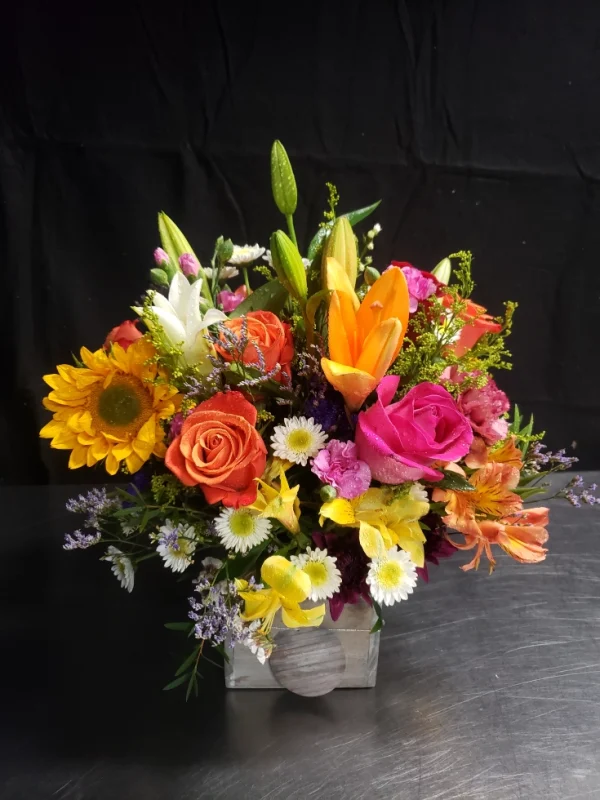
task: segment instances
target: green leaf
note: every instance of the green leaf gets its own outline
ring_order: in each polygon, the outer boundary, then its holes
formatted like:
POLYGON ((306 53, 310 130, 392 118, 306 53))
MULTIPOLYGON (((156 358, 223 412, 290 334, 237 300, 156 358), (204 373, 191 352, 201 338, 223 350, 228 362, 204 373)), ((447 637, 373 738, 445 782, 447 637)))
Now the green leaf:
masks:
POLYGON ((164 624, 164 627, 170 630, 179 631, 187 631, 192 626, 192 622, 170 622, 164 624))
POLYGON ((510 432, 516 434, 520 432, 521 420, 521 416, 519 408, 516 403, 514 407, 514 412, 513 421, 510 427, 510 432))
POLYGON ((198 694, 197 672, 192 672, 192 674, 187 688, 186 695, 186 702, 188 701, 191 694, 192 688, 194 691, 197 698, 198 694))
POLYGON ((454 491, 474 491, 474 486, 464 477, 452 471, 442 470, 444 475, 443 479, 437 482, 429 481, 427 482, 438 488, 446 489, 454 491))
POLYGON ((379 200, 368 206, 345 213, 341 215, 347 218, 353 227, 366 218, 376 210, 382 201, 379 200))
POLYGON ((227 559, 217 574, 215 581, 216 582, 226 577, 230 580, 240 577, 250 571, 269 542, 268 539, 253 548, 246 554, 237 556, 232 559, 227 559))
POLYGON ((377 620, 369 633, 375 633, 381 630, 384 624, 384 621, 381 606, 373 599, 373 607, 377 615, 377 620))
POLYGON ((185 674, 176 678, 169 683, 163 687, 163 691, 168 691, 178 687, 184 683, 188 678, 190 674, 185 674))
POLYGON ((538 494, 542 494, 546 493, 547 489, 547 485, 541 484, 542 485, 531 487, 522 487, 520 486, 512 490, 516 494, 525 500, 538 494))
POLYGON ((525 456, 529 446, 530 442, 530 438, 533 430, 534 418, 532 413, 528 424, 521 432, 521 434, 524 438, 520 445, 520 449, 523 456, 525 456))
POLYGON ((174 675, 179 676, 187 671, 190 666, 194 663, 196 659, 201 645, 198 645, 179 667, 174 675))
POLYGON ((264 284, 256 290, 233 311, 229 315, 230 318, 236 318, 244 315, 251 311, 265 310, 270 311, 276 314, 280 312, 284 305, 289 295, 287 291, 277 278, 264 284))
POLYGON ((272 146, 271 155, 271 180, 273 197, 278 210, 285 216, 293 215, 295 213, 297 204, 297 187, 291 163, 284 147, 279 140, 275 140, 272 146))

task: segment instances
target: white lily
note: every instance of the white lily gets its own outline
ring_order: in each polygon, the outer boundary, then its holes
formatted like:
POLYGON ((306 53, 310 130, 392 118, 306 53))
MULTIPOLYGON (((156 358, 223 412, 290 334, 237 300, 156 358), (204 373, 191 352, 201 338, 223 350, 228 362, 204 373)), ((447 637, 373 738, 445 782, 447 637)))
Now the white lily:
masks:
MULTIPOLYGON (((167 340, 171 346, 182 347, 183 352, 180 361, 183 366, 199 365, 203 373, 208 374, 213 368, 207 356, 214 354, 214 347, 205 339, 207 327, 228 319, 223 312, 211 307, 203 315, 200 309, 202 278, 190 284, 185 276, 178 270, 170 283, 168 298, 153 290, 148 290, 152 300, 152 311, 156 316, 167 340)), ((140 315, 144 310, 140 308, 133 309, 140 315)))

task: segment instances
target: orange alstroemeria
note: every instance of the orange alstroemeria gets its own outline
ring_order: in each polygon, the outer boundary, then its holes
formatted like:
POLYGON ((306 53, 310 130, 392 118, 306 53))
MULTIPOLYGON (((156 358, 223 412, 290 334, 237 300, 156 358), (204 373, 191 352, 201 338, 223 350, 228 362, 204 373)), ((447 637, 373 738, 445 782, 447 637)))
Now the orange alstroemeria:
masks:
POLYGON ((470 569, 478 566, 482 553, 485 552, 493 569, 495 562, 491 552, 490 530, 484 529, 485 523, 506 519, 513 519, 522 509, 522 499, 511 490, 517 487, 519 480, 519 470, 509 464, 490 462, 472 474, 468 480, 474 489, 469 492, 445 489, 434 489, 433 502, 445 502, 447 515, 442 518, 446 525, 462 534, 465 538, 464 544, 457 544, 453 539, 449 539, 458 549, 465 550, 476 548, 475 558, 462 569, 470 569))
POLYGON ((497 445, 487 446, 481 437, 475 436, 471 445, 470 451, 465 459, 465 463, 469 468, 474 469, 482 467, 491 462, 507 464, 516 468, 520 471, 523 465, 521 452, 515 443, 515 437, 511 436, 497 445))
POLYGON ((545 559, 547 551, 543 546, 549 538, 546 528, 548 524, 548 509, 544 507, 532 508, 497 521, 490 520, 480 522, 480 528, 485 538, 492 543, 499 545, 502 549, 516 560, 522 563, 537 563, 545 559))
POLYGON ((349 410, 357 411, 371 392, 375 389, 400 351, 408 323, 409 309, 409 298, 406 280, 400 268, 391 267, 373 284, 361 304, 340 265, 333 259, 327 259, 325 278, 326 286, 332 291, 328 318, 329 352, 330 358, 322 358, 322 368, 329 383, 343 395, 349 410))

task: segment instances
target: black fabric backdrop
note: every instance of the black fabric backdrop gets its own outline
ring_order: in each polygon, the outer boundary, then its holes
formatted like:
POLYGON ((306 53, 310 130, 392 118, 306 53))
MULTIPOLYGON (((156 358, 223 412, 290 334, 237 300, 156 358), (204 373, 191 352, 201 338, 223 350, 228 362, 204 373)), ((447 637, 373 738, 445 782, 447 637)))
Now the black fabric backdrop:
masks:
POLYGON ((376 217, 383 227, 375 254, 380 267, 394 257, 429 269, 447 253, 469 247, 476 255, 477 300, 497 314, 504 298, 520 301, 514 336, 515 370, 499 374, 499 383, 523 408, 534 412, 552 447, 574 444, 584 467, 599 466, 600 433, 598 384, 600 211, 600 6, 588 0, 485 0, 481 2, 411 2, 336 0, 298 4, 247 2, 90 3, 71 5, 23 0, 2 12, 0 139, 0 252, 2 267, 2 480, 12 483, 102 479, 102 472, 67 473, 66 455, 37 440, 37 430, 48 417, 39 404, 45 388, 39 377, 84 345, 98 347, 108 329, 130 315, 129 306, 143 291, 157 238, 155 213, 162 208, 180 224, 201 256, 206 257, 220 232, 238 242, 264 242, 281 220, 270 198, 268 155, 272 138, 281 138, 292 157, 300 189, 297 232, 304 243, 320 220, 327 179, 339 186, 342 211, 384 198, 376 217))

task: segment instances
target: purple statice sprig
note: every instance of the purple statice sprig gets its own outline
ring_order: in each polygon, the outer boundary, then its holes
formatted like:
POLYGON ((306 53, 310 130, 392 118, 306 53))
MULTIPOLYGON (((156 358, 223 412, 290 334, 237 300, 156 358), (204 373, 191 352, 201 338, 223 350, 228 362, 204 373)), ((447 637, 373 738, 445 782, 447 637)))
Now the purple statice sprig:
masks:
POLYGON ((237 595, 236 587, 234 581, 221 581, 217 583, 206 574, 201 574, 195 583, 195 592, 198 596, 189 597, 190 610, 187 614, 194 624, 194 634, 197 639, 209 642, 213 645, 227 644, 233 646, 245 636, 244 627, 240 617, 241 611, 241 601, 237 595))
POLYGON ((66 504, 67 511, 86 515, 84 526, 98 531, 100 527, 100 518, 120 508, 121 504, 120 499, 109 497, 105 488, 98 489, 94 488, 89 491, 85 494, 81 494, 77 497, 69 499, 66 504))
POLYGON ((166 525, 161 530, 160 534, 156 540, 157 544, 176 552, 180 551, 179 539, 182 532, 181 526, 176 526, 168 529, 166 525))
POLYGON ((565 499, 573 506, 579 508, 583 504, 593 506, 600 504, 600 498, 594 494, 598 491, 598 487, 596 483, 592 483, 587 486, 582 475, 575 475, 564 488, 557 493, 556 497, 560 497, 565 499))
POLYGON ((526 470, 530 472, 541 473, 546 473, 569 470, 579 459, 573 456, 567 456, 564 448, 555 453, 548 451, 546 445, 539 441, 532 443, 528 450, 525 465, 526 470))
POLYGON ((68 551, 78 549, 86 549, 101 542, 101 532, 97 531, 89 534, 84 533, 80 530, 76 530, 71 534, 65 534, 63 549, 68 551))

